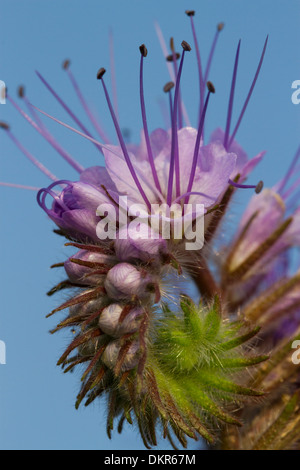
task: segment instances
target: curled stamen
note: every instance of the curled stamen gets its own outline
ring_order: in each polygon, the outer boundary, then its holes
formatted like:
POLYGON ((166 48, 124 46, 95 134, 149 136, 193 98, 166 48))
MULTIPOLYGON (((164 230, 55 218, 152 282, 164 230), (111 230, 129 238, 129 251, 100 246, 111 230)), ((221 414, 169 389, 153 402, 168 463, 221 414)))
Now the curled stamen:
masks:
POLYGON ((122 134, 111 103, 110 99, 103 77, 106 71, 103 67, 97 72, 97 79, 100 79, 103 87, 104 92, 107 102, 111 115, 120 144, 126 163, 134 181, 149 210, 151 209, 151 205, 144 191, 138 178, 129 156, 122 134))

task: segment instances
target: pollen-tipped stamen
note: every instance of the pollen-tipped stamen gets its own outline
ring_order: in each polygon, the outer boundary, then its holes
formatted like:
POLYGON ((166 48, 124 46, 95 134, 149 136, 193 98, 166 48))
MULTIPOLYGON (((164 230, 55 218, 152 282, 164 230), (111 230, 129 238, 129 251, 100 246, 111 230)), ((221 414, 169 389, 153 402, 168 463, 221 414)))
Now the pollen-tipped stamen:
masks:
POLYGON ((245 189, 255 189, 255 193, 258 194, 262 191, 263 187, 263 181, 260 181, 256 184, 258 185, 251 185, 241 184, 237 183, 230 179, 229 178, 228 182, 230 185, 236 188, 245 189))

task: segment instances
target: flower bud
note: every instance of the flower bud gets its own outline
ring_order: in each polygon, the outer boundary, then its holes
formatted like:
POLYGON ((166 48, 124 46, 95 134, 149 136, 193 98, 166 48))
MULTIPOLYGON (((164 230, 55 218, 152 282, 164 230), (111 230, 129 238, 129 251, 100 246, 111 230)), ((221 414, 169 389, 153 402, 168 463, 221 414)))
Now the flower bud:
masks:
POLYGON ((110 305, 103 310, 99 319, 99 326, 102 331, 108 335, 116 337, 124 335, 124 334, 133 333, 139 329, 140 324, 144 311, 142 308, 133 308, 126 316, 122 322, 119 322, 122 313, 124 309, 124 305, 114 303, 110 305))
MULTIPOLYGON (((120 338, 109 343, 104 352, 102 356, 102 361, 108 368, 112 369, 116 366, 118 358, 122 345, 120 338)), ((138 341, 134 341, 130 346, 127 352, 121 367, 121 371, 124 371, 132 369, 137 365, 138 361, 139 343, 138 341)))
MULTIPOLYGON (((107 301, 106 297, 102 297, 96 298, 83 303, 79 303, 74 305, 69 308, 69 315, 73 317, 73 316, 77 316, 80 315, 84 318, 86 316, 88 316, 99 310, 104 306, 106 301, 107 301)), ((91 291, 92 293, 92 288, 91 291)))
POLYGON ((147 272, 138 270, 136 267, 128 263, 119 263, 108 272, 104 285, 107 292, 108 296, 115 300, 130 299, 136 295, 139 299, 145 299, 150 296, 150 291, 154 281, 152 277, 147 272))
POLYGON ((112 265, 112 259, 110 256, 100 253, 93 252, 85 250, 80 250, 75 254, 68 259, 64 264, 65 269, 68 276, 71 281, 77 283, 85 285, 98 284, 103 282, 103 277, 106 273, 105 272, 108 264, 112 265), (79 263, 82 263, 90 263, 90 266, 86 266, 79 263), (89 275, 94 271, 99 271, 97 274, 89 275), (103 271, 102 275, 100 271, 103 271), (78 260, 78 263, 75 261, 78 260))

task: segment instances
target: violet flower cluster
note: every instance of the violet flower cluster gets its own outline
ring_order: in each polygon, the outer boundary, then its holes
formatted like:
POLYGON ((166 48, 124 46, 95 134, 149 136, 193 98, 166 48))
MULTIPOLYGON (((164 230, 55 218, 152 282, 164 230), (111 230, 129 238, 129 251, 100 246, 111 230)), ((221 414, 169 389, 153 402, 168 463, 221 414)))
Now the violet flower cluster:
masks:
MULTIPOLYGON (((300 337, 300 271, 292 272, 289 259, 300 244, 300 215, 297 172, 300 148, 286 175, 274 187, 263 189, 262 181, 251 185, 251 173, 264 156, 264 151, 250 159, 235 139, 260 72, 267 46, 266 40, 248 93, 234 127, 231 123, 241 42, 237 45, 225 129, 218 127, 206 143, 204 136, 207 107, 216 90, 210 79, 210 68, 217 42, 224 25, 219 23, 205 69, 200 56, 193 11, 187 11, 194 41, 192 46, 185 41, 181 42, 181 52, 177 52, 172 38, 166 58, 171 70, 171 80, 163 87, 169 102, 170 128, 149 131, 143 85, 144 66, 148 51, 144 44, 140 46, 140 99, 143 128, 139 145, 126 143, 106 84, 105 69, 100 68, 97 74, 117 136, 117 146, 111 143, 90 109, 71 71, 70 62, 65 60, 63 66, 84 109, 99 137, 95 138, 41 74, 37 76, 75 122, 74 128, 32 105, 20 86, 19 95, 28 111, 24 111, 8 93, 7 99, 25 119, 78 173, 78 180, 59 179, 45 167, 23 146, 5 122, 1 126, 23 154, 53 181, 49 186, 38 190, 37 200, 73 252, 68 259, 52 266, 64 269, 67 277, 50 291, 49 296, 66 288, 71 296, 47 316, 67 309, 67 314, 51 332, 70 327, 76 335, 57 362, 66 372, 83 366, 82 383, 76 402, 76 408, 84 399, 86 406, 104 394, 108 397, 107 430, 109 437, 117 418, 120 433, 125 421, 137 425, 146 448, 157 444, 157 431, 176 448, 175 438, 186 448, 187 437, 202 438, 212 447, 226 449, 282 449, 299 448, 300 417, 299 404, 299 369, 292 361, 292 346, 300 337), (58 142, 41 119, 42 114, 89 140, 104 155, 105 165, 83 168, 58 142), (199 119, 194 128, 190 125, 183 101, 180 84, 186 58, 195 52, 199 75, 199 119), (255 192, 241 218, 235 236, 220 248, 218 234, 233 197, 243 189, 255 192), (201 225, 203 243, 190 251, 187 242, 201 225), (199 290, 200 304, 186 295, 192 282, 199 290), (167 237, 163 228, 165 223, 169 229, 167 237)), ((162 48, 166 48, 161 31, 157 29, 162 48)))

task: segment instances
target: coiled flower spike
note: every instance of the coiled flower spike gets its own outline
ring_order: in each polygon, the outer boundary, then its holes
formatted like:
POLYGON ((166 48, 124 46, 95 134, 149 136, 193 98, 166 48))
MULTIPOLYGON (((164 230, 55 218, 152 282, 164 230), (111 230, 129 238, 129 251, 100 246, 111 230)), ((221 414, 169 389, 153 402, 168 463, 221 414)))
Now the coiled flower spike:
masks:
MULTIPOLYGON (((114 100, 110 96, 106 83, 106 69, 100 68, 97 74, 117 136, 118 145, 112 144, 90 110, 72 73, 69 60, 63 63, 63 67, 98 137, 88 129, 39 72, 38 77, 76 124, 75 129, 33 106, 21 88, 19 94, 28 110, 28 115, 8 94, 7 99, 36 131, 43 136, 78 173, 78 180, 59 179, 39 162, 20 142, 4 122, 0 125, 16 145, 51 181, 50 186, 38 190, 38 203, 56 225, 56 233, 66 238, 68 246, 74 251, 67 260, 52 266, 64 268, 67 278, 49 291, 49 295, 68 288, 70 297, 47 316, 68 309, 67 314, 51 332, 71 327, 75 336, 57 362, 65 372, 82 367, 81 387, 76 400, 76 409, 83 402, 87 406, 100 396, 108 397, 107 431, 110 438, 116 419, 121 433, 125 421, 136 424, 146 448, 156 445, 158 432, 176 448, 174 435, 183 447, 187 447, 187 436, 196 439, 200 436, 212 445, 230 447, 231 437, 241 436, 240 447, 263 447, 267 441, 262 438, 268 431, 260 424, 257 439, 247 439, 247 431, 253 436, 252 415, 262 424, 265 408, 259 397, 279 386, 279 371, 284 370, 288 379, 293 376, 293 385, 288 384, 288 396, 271 425, 288 409, 296 421, 298 410, 294 400, 298 393, 294 371, 288 361, 289 341, 284 337, 275 354, 272 369, 265 349, 260 347, 256 335, 266 338, 270 331, 256 326, 268 323, 260 314, 264 308, 256 276, 267 283, 267 275, 282 253, 298 243, 298 208, 283 219, 276 190, 284 200, 292 191, 286 189, 286 177, 277 188, 262 190, 263 184, 246 184, 245 180, 263 157, 264 151, 250 160, 235 139, 262 66, 267 44, 267 38, 249 91, 234 128, 232 118, 241 42, 237 45, 224 132, 219 126, 206 142, 204 133, 208 106, 216 90, 210 80, 210 68, 219 35, 224 25, 218 25, 206 68, 202 64, 194 22, 194 11, 189 11, 199 76, 199 99, 198 120, 194 128, 190 126, 182 97, 181 82, 185 62, 195 51, 183 40, 181 55, 176 51, 173 38, 170 43, 171 53, 165 54, 172 81, 163 86, 170 104, 170 128, 149 132, 143 82, 144 69, 148 51, 144 44, 140 46, 139 91, 143 129, 140 145, 127 144, 122 133, 114 100), (236 240, 228 246, 217 269, 211 269, 211 257, 218 229, 233 197, 241 188, 254 189, 257 194, 242 219, 236 240), (41 113, 90 141, 105 158, 105 167, 84 168, 60 145, 41 119, 41 113), (186 294, 187 279, 195 281, 201 295, 200 303, 192 301, 186 294), (267 231, 259 232, 262 216, 270 211, 270 242, 267 231), (203 229, 199 244, 187 250, 191 234, 197 239, 199 226, 203 229), (245 423, 245 431, 235 432, 245 423)), ((275 301, 272 288, 268 315, 273 304, 286 305, 284 295, 297 288, 298 274, 287 281, 294 283, 290 290, 281 290, 285 280, 281 278, 275 301)), ((164 40, 158 27, 158 33, 163 49, 164 40)), ((297 156, 290 172, 295 170, 297 156)), ((287 445, 295 443, 291 436, 287 445)))

